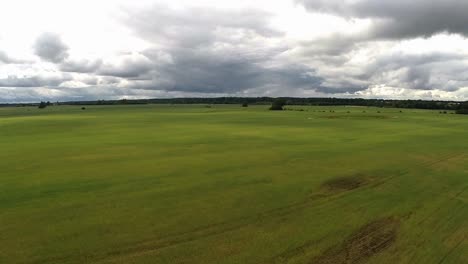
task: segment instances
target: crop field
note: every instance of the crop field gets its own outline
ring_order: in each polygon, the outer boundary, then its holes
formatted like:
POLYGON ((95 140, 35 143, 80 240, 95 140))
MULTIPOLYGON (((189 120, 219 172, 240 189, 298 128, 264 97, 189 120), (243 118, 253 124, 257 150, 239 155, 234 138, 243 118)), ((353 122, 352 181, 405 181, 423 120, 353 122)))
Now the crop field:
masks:
POLYGON ((123 105, 105 106, 53 106, 42 109, 31 107, 0 107, 0 263, 230 263, 274 264, 393 263, 468 263, 468 116, 424 110, 356 107, 336 107, 288 106, 292 111, 267 111, 268 106, 200 105, 123 105))

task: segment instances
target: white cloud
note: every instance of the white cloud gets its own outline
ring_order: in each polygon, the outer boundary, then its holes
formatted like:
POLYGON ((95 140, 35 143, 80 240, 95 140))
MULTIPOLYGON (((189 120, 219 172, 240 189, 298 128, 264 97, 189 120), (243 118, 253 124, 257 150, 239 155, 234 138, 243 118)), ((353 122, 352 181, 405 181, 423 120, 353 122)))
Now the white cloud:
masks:
POLYGON ((37 101, 43 97, 60 100, 111 98, 163 97, 184 95, 305 96, 327 96, 444 99, 467 100, 468 74, 468 45, 465 15, 468 5, 461 0, 438 0, 429 5, 423 0, 410 1, 368 0, 351 1, 287 0, 272 1, 224 0, 182 0, 178 1, 160 0, 79 0, 64 1, 54 0, 5 0, 0 3, 0 101, 37 101))

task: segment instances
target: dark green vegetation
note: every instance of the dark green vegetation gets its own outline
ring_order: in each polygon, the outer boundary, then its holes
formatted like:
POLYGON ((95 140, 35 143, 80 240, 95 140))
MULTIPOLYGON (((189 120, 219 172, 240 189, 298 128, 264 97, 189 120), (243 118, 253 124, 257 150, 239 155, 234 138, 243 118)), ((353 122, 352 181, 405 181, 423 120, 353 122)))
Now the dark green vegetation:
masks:
POLYGON ((466 103, 461 104, 459 108, 457 109, 456 113, 459 114, 463 114, 468 115, 468 102, 464 102, 466 103))
MULTIPOLYGON (((138 99, 130 100, 126 99, 118 100, 77 101, 69 102, 58 102, 55 104, 64 105, 107 105, 152 104, 233 104, 245 106, 250 105, 270 105, 277 101, 284 101, 284 104, 289 105, 325 106, 361 106, 374 107, 397 108, 425 109, 454 110, 460 109, 462 102, 450 101, 437 101, 415 100, 394 100, 374 99, 352 98, 309 98, 287 97, 278 98, 266 97, 220 97, 216 98, 179 98, 157 99, 138 99)), ((0 104, 0 106, 29 106, 37 104, 23 104, 0 104)))
POLYGON ((286 104, 286 100, 281 98, 276 98, 278 99, 275 99, 272 103, 271 107, 268 109, 275 111, 279 111, 283 110, 283 108, 286 104))
POLYGON ((42 109, 46 108, 46 107, 51 105, 51 103, 49 102, 45 102, 41 101, 38 106, 39 109, 42 109))
POLYGON ((440 115, 439 111, 352 107, 287 107, 304 111, 268 111, 266 106, 237 106, 171 105, 87 106, 85 112, 78 106, 0 108, 0 263, 304 263, 455 263, 468 263, 468 117, 463 115, 440 115))

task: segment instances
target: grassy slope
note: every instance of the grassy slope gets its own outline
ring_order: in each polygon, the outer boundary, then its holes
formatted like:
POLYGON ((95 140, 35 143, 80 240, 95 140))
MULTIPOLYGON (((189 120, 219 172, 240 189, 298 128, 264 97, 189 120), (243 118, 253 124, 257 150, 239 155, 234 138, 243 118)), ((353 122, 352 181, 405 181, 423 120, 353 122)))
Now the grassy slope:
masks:
POLYGON ((399 219, 400 227, 394 244, 364 261, 371 263, 468 263, 468 142, 467 138, 468 120, 465 116, 439 114, 432 111, 363 108, 351 107, 311 107, 303 112, 270 112, 261 107, 216 106, 212 108, 197 106, 93 106, 82 112, 78 107, 52 107, 42 110, 31 108, 0 108, 0 263, 309 263, 328 248, 338 245, 366 223, 389 216, 399 219), (323 182, 338 177, 357 177, 367 182, 355 190, 334 192, 324 191, 323 182))

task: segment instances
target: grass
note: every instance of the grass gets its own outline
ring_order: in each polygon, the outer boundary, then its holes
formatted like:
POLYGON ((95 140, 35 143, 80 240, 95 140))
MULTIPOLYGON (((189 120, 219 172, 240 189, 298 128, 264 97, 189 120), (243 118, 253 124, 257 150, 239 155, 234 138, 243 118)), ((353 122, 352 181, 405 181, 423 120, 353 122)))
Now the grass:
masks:
POLYGON ((35 108, 0 108, 0 263, 315 263, 468 263, 468 118, 459 115, 441 114, 436 111, 341 107, 289 107, 306 111, 267 111, 267 106, 247 107, 217 105, 209 108, 199 105, 144 105, 140 106, 89 106, 84 111, 78 106, 49 107, 42 110, 35 108))

